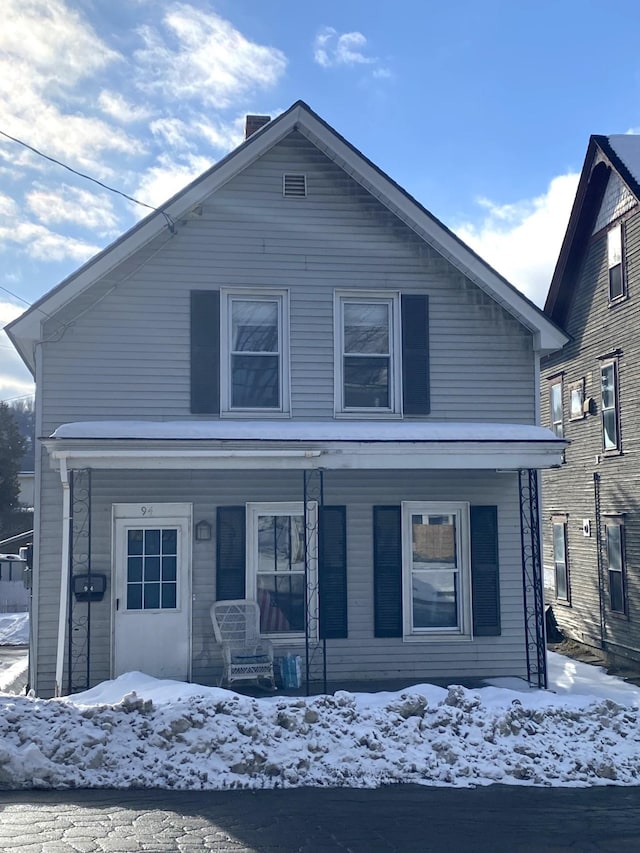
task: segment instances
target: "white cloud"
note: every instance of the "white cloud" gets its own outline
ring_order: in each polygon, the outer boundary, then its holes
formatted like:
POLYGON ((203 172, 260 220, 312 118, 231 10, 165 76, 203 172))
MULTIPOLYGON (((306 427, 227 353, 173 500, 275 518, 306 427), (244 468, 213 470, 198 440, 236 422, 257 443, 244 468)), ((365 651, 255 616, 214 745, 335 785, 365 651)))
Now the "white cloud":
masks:
POLYGON ((80 263, 85 261, 99 251, 100 247, 81 240, 56 233, 41 225, 31 222, 24 221, 9 225, 0 224, 0 251, 3 247, 11 244, 35 259, 49 262, 71 259, 80 263))
POLYGON ((118 221, 113 209, 111 199, 103 193, 98 194, 63 184, 57 191, 38 186, 26 195, 26 205, 40 222, 46 225, 54 223, 69 223, 106 234, 112 233, 117 229, 118 221))
POLYGON ((539 306, 544 303, 566 228, 578 181, 579 175, 570 173, 552 179, 545 193, 533 199, 510 204, 500 204, 484 199, 478 202, 487 211, 480 223, 465 223, 454 229, 460 238, 539 306))
MULTIPOLYGON (((7 400, 26 395, 33 394, 34 389, 33 382, 28 371, 5 333, 0 331, 0 400, 7 400)), ((25 311, 27 306, 21 306, 5 301, 0 301, 0 328, 2 328, 25 311)))
POLYGON ((164 153, 158 159, 157 164, 147 171, 135 193, 136 197, 151 205, 158 206, 166 201, 212 165, 213 161, 206 158, 187 154, 182 158, 182 162, 177 162, 164 153))
POLYGON ((3 0, 3 19, 0 31, 0 52, 15 61, 19 59, 22 69, 27 69, 34 75, 45 74, 49 82, 68 86, 117 59, 118 54, 105 45, 79 13, 68 6, 61 0, 3 0))
POLYGON ((153 121, 150 125, 150 130, 155 137, 159 138, 173 148, 184 149, 189 149, 192 145, 187 141, 187 137, 191 132, 191 128, 186 123, 179 119, 175 118, 164 118, 153 121))
POLYGON ((227 108, 237 98, 257 90, 274 86, 283 74, 287 63, 284 53, 276 48, 259 45, 250 41, 227 21, 213 12, 207 13, 186 4, 177 4, 166 13, 163 21, 169 39, 148 25, 138 31, 146 45, 135 54, 140 65, 138 85, 142 91, 155 92, 174 99, 197 98, 206 104, 219 108, 227 108), (168 40, 177 41, 177 48, 171 47, 168 40))
MULTIPOLYGON (((101 177, 112 173, 101 162, 103 152, 113 151, 125 154, 143 151, 142 146, 122 131, 82 110, 92 102, 79 90, 79 84, 121 59, 120 55, 107 46, 80 15, 61 0, 3 0, 3 22, 0 31, 0 124, 13 136, 20 138, 49 155, 69 163, 90 169, 101 177)), ((3 159, 33 167, 36 162, 35 155, 28 154, 13 142, 10 153, 4 146, 3 159)))
POLYGON ((129 123, 148 120, 153 114, 153 110, 149 107, 146 107, 132 104, 125 99, 121 94, 102 89, 98 98, 98 104, 102 111, 118 121, 122 123, 129 123))
POLYGON ((360 66, 367 65, 376 66, 372 72, 373 76, 379 79, 391 77, 391 72, 379 64, 378 58, 369 56, 365 52, 368 48, 367 38, 360 32, 356 31, 339 34, 333 27, 325 26, 316 36, 314 43, 314 58, 315 62, 325 68, 329 68, 341 66, 360 66))

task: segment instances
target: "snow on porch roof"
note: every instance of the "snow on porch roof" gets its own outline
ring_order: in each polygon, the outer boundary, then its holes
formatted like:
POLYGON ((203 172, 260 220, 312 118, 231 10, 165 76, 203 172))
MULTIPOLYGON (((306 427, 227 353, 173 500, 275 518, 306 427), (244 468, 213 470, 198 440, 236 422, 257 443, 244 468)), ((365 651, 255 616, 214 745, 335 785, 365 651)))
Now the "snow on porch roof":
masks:
POLYGON ((564 440, 557 438, 549 429, 533 425, 506 423, 417 422, 395 421, 250 421, 228 420, 194 421, 124 421, 97 421, 66 423, 57 428, 51 438, 65 440, 145 440, 188 441, 192 440, 350 442, 549 442, 565 444, 564 440))

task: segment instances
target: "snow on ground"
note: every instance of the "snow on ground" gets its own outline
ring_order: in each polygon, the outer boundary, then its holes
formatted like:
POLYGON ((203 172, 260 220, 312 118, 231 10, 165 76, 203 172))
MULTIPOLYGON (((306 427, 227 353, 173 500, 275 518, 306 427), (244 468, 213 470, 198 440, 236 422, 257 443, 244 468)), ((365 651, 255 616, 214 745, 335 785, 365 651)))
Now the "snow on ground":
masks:
POLYGON ((0 646, 7 645, 27 645, 29 642, 29 613, 0 613, 0 646))
POLYGON ((558 692, 530 690, 521 682, 506 687, 500 682, 478 690, 422 684, 397 693, 353 694, 346 692, 306 698, 271 697, 255 699, 222 689, 154 679, 140 673, 130 673, 77 695, 51 701, 0 694, 0 787, 146 787, 206 789, 294 787, 304 785, 370 787, 397 782, 455 786, 484 785, 494 783, 564 786, 640 784, 640 690, 607 675, 600 669, 550 653, 551 687, 558 692))

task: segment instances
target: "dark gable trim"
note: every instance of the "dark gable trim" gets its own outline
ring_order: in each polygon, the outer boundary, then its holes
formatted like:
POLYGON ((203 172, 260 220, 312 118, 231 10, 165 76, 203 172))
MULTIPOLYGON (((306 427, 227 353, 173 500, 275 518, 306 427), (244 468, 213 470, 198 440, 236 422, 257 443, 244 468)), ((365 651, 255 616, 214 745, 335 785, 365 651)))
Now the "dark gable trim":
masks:
POLYGON ((401 299, 402 331, 402 367, 403 413, 407 415, 425 415, 430 413, 429 341, 429 325, 428 296, 417 294, 402 294, 401 299))
POLYGON ((220 293, 216 290, 191 292, 191 316, 190 335, 191 357, 191 412, 195 414, 220 414, 220 293))
POLYGON ((217 507, 216 540, 216 600, 244 599, 246 594, 246 515, 244 506, 217 507))
POLYGON ((345 506, 320 506, 319 511, 318 573, 319 597, 319 626, 321 639, 336 639, 347 638, 348 634, 347 567, 347 531, 345 506))
POLYGON ((605 162, 600 162, 591 170, 598 148, 602 148, 603 137, 591 137, 567 228, 544 308, 545 315, 562 327, 566 322, 575 290, 575 284, 583 264, 596 220, 605 192, 611 169, 605 162))

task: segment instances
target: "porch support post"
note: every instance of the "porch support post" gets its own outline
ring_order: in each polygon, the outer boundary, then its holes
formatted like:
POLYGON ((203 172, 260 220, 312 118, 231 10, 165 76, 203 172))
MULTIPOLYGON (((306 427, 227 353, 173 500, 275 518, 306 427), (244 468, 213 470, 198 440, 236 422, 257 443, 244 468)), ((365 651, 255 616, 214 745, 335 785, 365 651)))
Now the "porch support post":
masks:
POLYGON ((527 665, 527 672, 529 683, 543 689, 547 689, 546 645, 540 537, 538 487, 538 472, 534 469, 519 469, 519 485, 521 528, 525 641, 527 665))
POLYGON ((68 612, 70 561, 71 557, 70 552, 72 518, 69 473, 67 469, 66 459, 62 458, 60 462, 60 475, 63 492, 62 513, 62 544, 58 628, 55 678, 55 696, 63 696, 63 689, 62 685, 64 665, 65 634, 68 612))

